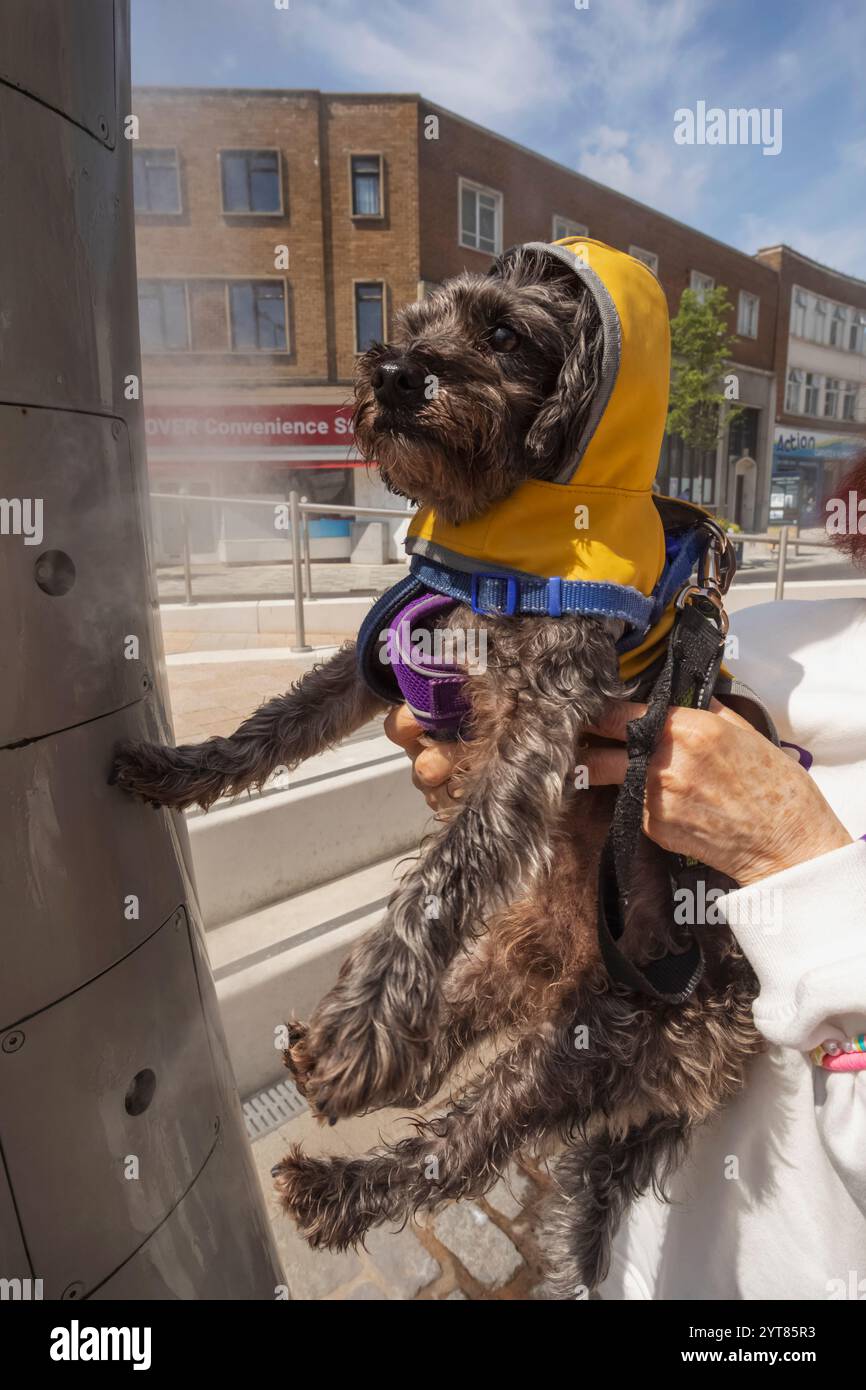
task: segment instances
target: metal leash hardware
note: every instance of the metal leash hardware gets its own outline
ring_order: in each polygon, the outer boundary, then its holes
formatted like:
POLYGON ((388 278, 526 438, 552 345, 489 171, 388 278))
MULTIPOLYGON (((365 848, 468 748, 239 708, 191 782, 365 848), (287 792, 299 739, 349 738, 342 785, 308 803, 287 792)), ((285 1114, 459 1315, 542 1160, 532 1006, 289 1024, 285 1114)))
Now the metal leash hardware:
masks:
POLYGON ((712 519, 708 517, 700 524, 709 534, 708 546, 698 561, 697 582, 685 584, 675 599, 676 610, 681 611, 685 605, 702 599, 702 611, 707 611, 705 605, 711 605, 722 636, 727 636, 729 621, 724 605, 724 598, 730 587, 737 570, 736 553, 727 533, 712 519))

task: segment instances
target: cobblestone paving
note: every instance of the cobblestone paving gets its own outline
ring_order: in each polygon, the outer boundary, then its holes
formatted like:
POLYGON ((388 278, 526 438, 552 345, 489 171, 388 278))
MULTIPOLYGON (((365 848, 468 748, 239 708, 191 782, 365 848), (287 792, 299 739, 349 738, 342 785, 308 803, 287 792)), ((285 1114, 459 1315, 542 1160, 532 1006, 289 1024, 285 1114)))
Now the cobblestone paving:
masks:
POLYGON ((253 1154, 270 1210, 274 1234, 293 1299, 300 1301, 495 1301, 545 1298, 543 1264, 534 1233, 540 1202, 551 1186, 543 1165, 512 1166, 483 1199, 453 1203, 400 1229, 377 1227, 369 1232, 364 1249, 339 1253, 311 1250, 289 1219, 279 1212, 273 1199, 269 1168, 293 1136, 293 1124, 253 1144, 253 1154))

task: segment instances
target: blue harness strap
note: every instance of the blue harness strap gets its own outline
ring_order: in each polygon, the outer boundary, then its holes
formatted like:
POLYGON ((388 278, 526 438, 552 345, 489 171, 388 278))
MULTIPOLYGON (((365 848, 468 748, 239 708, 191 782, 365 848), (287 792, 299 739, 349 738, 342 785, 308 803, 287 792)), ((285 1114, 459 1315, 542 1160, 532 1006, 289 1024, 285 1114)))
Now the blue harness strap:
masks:
POLYGON ((687 583, 710 541, 706 528, 699 526, 666 535, 665 567, 650 597, 631 587, 610 582, 535 578, 488 572, 465 573, 419 556, 412 557, 410 574, 384 593, 369 611, 360 629, 357 642, 358 667, 365 682, 379 697, 395 703, 401 700, 400 689, 385 653, 388 629, 399 611, 421 594, 432 591, 469 606, 475 613, 492 617, 527 615, 558 617, 571 614, 617 619, 626 623, 626 630, 615 646, 620 655, 640 645, 649 630, 656 624, 677 592, 687 583))

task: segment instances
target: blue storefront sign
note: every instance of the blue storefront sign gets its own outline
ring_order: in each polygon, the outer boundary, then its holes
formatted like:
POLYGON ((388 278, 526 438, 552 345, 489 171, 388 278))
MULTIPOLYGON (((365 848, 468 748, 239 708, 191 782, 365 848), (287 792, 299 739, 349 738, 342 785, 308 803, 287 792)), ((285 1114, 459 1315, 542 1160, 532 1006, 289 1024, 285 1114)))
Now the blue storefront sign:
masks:
POLYGON ((771 526, 783 524, 798 525, 802 529, 822 525, 824 520, 824 501, 843 469, 864 448, 864 440, 856 436, 832 434, 820 431, 787 430, 779 426, 775 433, 768 522, 771 526))

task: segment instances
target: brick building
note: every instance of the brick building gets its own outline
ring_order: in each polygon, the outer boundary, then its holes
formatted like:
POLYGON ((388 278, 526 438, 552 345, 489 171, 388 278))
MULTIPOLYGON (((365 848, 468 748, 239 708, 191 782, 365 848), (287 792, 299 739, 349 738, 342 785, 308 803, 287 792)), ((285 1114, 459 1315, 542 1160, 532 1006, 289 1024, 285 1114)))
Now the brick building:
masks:
MULTIPOLYGON (((665 441, 658 479, 662 487, 761 528, 767 521, 780 286, 777 270, 413 95, 348 95, 301 91, 142 88, 133 101, 139 124, 134 160, 145 404, 154 490, 279 499, 293 486, 316 501, 402 506, 356 465, 347 421, 356 354, 373 338, 387 338, 396 308, 465 267, 485 271, 496 252, 517 241, 553 239, 580 230, 646 259, 657 273, 675 314, 683 289, 726 285, 733 304, 734 364, 743 414, 712 456, 698 456, 675 439, 665 441)), ((198 556, 237 560, 285 555, 286 535, 271 533, 269 513, 238 504, 194 508, 193 549, 198 556)), ((314 553, 381 558, 383 528, 327 519, 314 527, 314 553)), ((157 544, 163 557, 178 553, 178 511, 168 503, 157 512, 157 544)))
POLYGON ((776 418, 770 522, 799 521, 802 527, 824 523, 823 500, 836 490, 837 483, 866 436, 866 282, 831 270, 783 245, 760 250, 755 258, 778 274, 779 288, 775 370, 777 386, 776 418))

